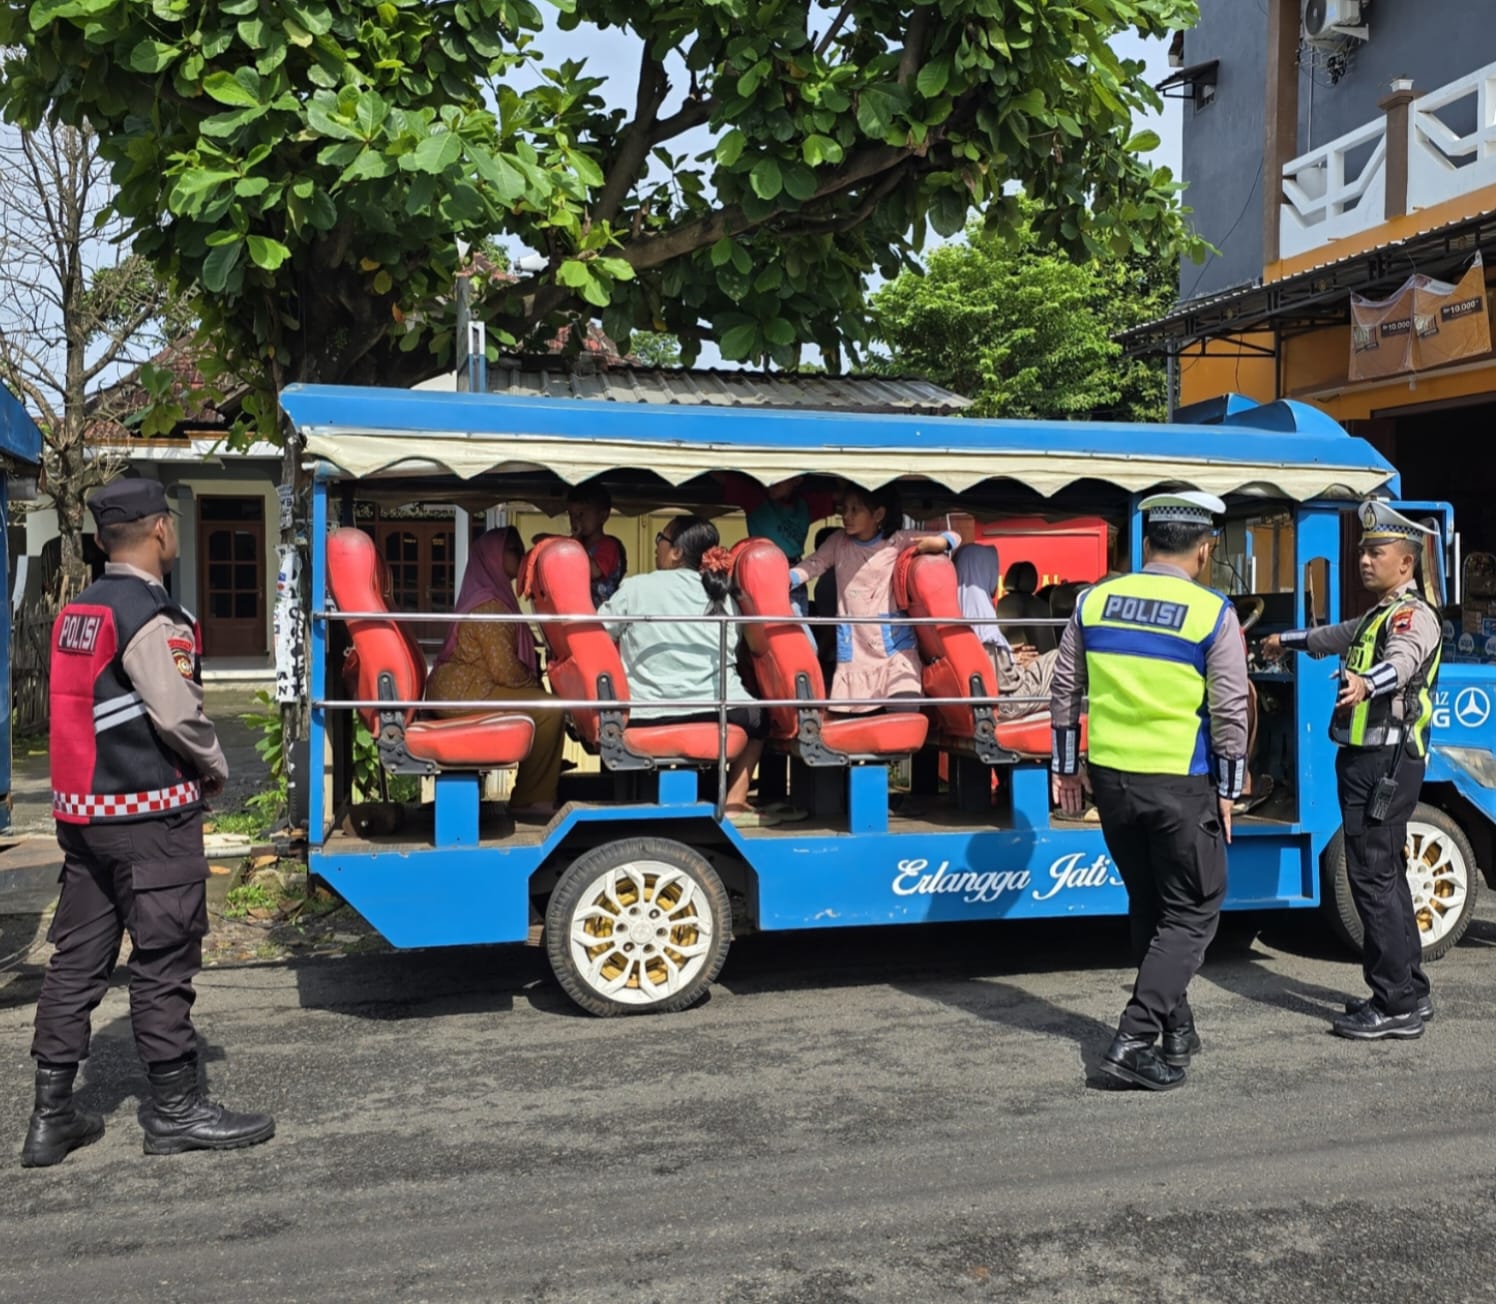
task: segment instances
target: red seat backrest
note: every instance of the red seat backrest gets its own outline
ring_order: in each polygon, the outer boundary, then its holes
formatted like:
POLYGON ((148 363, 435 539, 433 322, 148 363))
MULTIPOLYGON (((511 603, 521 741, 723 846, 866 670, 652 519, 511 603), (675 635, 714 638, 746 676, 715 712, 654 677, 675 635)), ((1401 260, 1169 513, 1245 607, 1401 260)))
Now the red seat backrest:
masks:
MULTIPOLYGON (((611 683, 612 699, 626 703, 630 694, 618 649, 597 617, 591 594, 590 560, 583 545, 575 539, 557 537, 541 541, 526 557, 519 579, 521 592, 531 599, 537 612, 580 617, 573 621, 544 623, 541 628, 550 651, 548 667, 552 690, 563 700, 609 701, 601 690, 604 675, 611 683)), ((601 721, 596 711, 572 710, 571 715, 583 740, 596 747, 601 721)))
MULTIPOLYGON (((345 621, 352 641, 352 655, 344 668, 349 678, 348 689, 357 699, 379 699, 379 680, 385 673, 391 677, 395 701, 421 701, 427 676, 426 660, 406 622, 366 619, 345 621)), ((342 527, 332 531, 327 544, 328 588, 337 609, 346 612, 388 612, 385 594, 387 583, 386 567, 371 537, 358 527, 342 527)), ((376 712, 370 708, 359 712, 372 733, 380 732, 376 712)), ((405 711, 406 723, 414 712, 405 711)))
MULTIPOLYGON (((912 549, 904 551, 896 564, 893 589, 895 605, 914 617, 951 618, 952 623, 914 626, 924 668, 922 685, 928 697, 971 697, 973 676, 978 677, 984 696, 997 697, 996 675, 990 654, 961 613, 955 567, 947 555, 918 554, 912 549)), ((931 707, 943 731, 967 738, 973 735, 976 726, 970 707, 954 705, 931 707)))
MULTIPOLYGON (((735 583, 742 612, 746 615, 784 617, 782 622, 743 625, 743 638, 752 654, 759 688, 766 699, 795 699, 797 681, 804 681, 813 700, 826 697, 824 680, 815 647, 790 604, 789 564, 783 552, 766 538, 746 540, 733 550, 735 583)), ((790 707, 770 707, 771 735, 784 740, 798 735, 798 709, 790 707)))

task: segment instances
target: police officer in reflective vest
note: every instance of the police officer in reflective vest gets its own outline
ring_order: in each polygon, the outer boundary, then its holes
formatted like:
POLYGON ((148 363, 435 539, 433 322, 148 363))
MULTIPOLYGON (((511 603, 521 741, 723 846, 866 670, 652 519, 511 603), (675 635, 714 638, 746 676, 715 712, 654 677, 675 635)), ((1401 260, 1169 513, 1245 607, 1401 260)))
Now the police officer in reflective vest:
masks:
POLYGON ((1417 1038, 1433 1015, 1429 981, 1421 965, 1422 943, 1406 877, 1405 848, 1408 822, 1420 794, 1425 768, 1441 644, 1441 622, 1415 588, 1415 572, 1423 540, 1434 533, 1376 500, 1361 504, 1360 574, 1364 587, 1381 599, 1364 617, 1330 626, 1269 636, 1260 647, 1266 659, 1276 660, 1284 649, 1304 649, 1312 656, 1341 655, 1347 659, 1329 732, 1339 747, 1336 766, 1349 887, 1364 930, 1363 972, 1371 996, 1347 1001, 1344 1016, 1332 1021, 1333 1032, 1352 1039, 1417 1038))
POLYGON ((1186 992, 1216 931, 1226 888, 1226 845, 1231 839, 1231 804, 1241 793, 1246 773, 1248 677, 1239 621, 1229 599, 1197 582, 1207 566, 1222 500, 1194 491, 1146 498, 1143 571, 1100 582, 1083 593, 1061 640, 1052 689, 1054 799, 1067 815, 1080 815, 1087 786, 1093 793, 1108 851, 1128 891, 1130 934, 1138 974, 1132 994, 1099 1067, 1104 1075, 1127 1085, 1162 1091, 1181 1085, 1192 1055, 1202 1047, 1186 992), (1079 725, 1083 698, 1089 692, 1088 764, 1082 766, 1079 725))
POLYGON ((54 625, 50 669, 50 756, 55 820, 64 857, 59 902, 49 935, 56 948, 45 974, 36 1012, 32 1054, 37 1063, 35 1107, 22 1151, 23 1166, 48 1166, 103 1135, 103 1120, 77 1107, 72 1092, 79 1062, 89 1055, 90 1015, 105 995, 125 931, 132 937, 129 991, 133 1037, 148 1074, 151 1099, 139 1110, 146 1154, 243 1147, 270 1139, 275 1125, 267 1114, 234 1114, 205 1098, 199 1086, 196 1036, 190 1016, 206 924, 203 799, 221 789, 228 771, 214 728, 203 712, 198 631, 192 618, 167 593, 162 581, 177 555, 177 531, 159 482, 123 478, 96 492, 89 503, 108 562, 103 576, 63 609, 54 625))

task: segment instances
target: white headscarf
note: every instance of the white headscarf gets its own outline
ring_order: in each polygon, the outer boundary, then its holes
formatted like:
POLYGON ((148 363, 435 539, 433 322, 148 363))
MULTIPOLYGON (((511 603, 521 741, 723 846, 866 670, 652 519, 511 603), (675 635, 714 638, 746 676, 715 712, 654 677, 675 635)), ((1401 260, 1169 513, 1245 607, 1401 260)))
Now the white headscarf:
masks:
POLYGON ((963 544, 953 555, 957 574, 959 603, 963 616, 974 622, 974 630, 983 644, 1011 653, 1011 646, 997 624, 993 598, 999 584, 1000 571, 998 551, 994 548, 983 544, 963 544))

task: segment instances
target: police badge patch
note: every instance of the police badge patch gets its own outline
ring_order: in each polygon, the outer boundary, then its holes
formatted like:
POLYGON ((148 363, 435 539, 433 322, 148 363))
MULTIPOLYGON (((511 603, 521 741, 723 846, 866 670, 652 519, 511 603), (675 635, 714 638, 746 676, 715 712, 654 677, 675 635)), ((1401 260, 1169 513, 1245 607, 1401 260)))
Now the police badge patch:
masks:
POLYGON ((176 668, 183 678, 192 679, 194 670, 194 661, 193 657, 194 645, 191 639, 179 637, 168 637, 168 645, 176 668))

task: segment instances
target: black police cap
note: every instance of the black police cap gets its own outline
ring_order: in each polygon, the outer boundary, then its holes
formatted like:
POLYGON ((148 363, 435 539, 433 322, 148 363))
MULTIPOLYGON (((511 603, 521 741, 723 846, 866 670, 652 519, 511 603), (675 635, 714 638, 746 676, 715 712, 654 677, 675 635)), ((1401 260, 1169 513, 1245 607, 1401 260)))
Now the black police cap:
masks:
POLYGON ((146 519, 166 513, 170 510, 162 484, 150 479, 122 478, 103 486, 89 498, 88 505, 98 528, 146 519))

